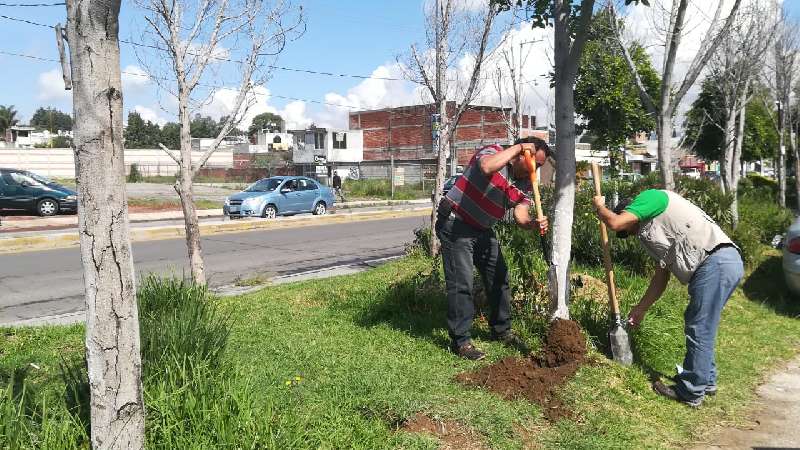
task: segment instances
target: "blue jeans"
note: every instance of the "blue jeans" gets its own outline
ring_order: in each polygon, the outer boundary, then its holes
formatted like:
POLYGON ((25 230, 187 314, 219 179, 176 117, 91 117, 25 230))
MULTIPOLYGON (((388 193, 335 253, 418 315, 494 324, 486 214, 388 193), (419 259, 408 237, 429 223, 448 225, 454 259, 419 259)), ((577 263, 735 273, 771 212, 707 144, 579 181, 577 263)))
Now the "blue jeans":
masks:
POLYGON ((475 309, 472 296, 473 280, 473 267, 477 267, 483 281, 490 307, 489 324, 494 335, 503 335, 511 329, 510 298, 508 271, 497 239, 492 229, 484 230, 477 230, 457 219, 441 214, 437 221, 436 232, 441 242, 441 251, 443 259, 448 305, 447 318, 448 331, 454 347, 458 347, 470 342, 472 325, 475 309))
POLYGON ((722 310, 743 276, 744 271, 741 256, 735 247, 723 247, 709 255, 693 275, 688 287, 690 302, 684 314, 686 343, 686 353, 683 365, 683 372, 678 375, 676 390, 680 397, 689 401, 701 400, 707 390, 716 389, 717 375, 715 360, 715 344, 722 310))

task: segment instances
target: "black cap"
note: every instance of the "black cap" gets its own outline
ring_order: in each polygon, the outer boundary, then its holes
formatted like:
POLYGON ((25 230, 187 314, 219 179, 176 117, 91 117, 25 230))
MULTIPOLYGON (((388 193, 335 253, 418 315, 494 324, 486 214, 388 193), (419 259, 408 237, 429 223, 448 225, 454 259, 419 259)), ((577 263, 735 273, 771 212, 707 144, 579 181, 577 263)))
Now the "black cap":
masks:
MULTIPOLYGON (((613 209, 613 212, 618 215, 625 211, 625 210, 631 203, 630 199, 621 199, 613 209)), ((617 237, 623 239, 629 237, 629 233, 625 230, 621 230, 615 233, 617 237)))

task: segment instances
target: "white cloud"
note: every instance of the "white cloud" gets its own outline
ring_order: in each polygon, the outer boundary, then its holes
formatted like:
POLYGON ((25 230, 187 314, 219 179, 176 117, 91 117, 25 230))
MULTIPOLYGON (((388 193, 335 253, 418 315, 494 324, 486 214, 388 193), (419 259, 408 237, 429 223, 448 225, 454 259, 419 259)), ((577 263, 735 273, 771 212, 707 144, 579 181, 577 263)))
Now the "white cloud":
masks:
POLYGON ((141 116, 144 121, 149 121, 157 124, 162 126, 168 122, 168 120, 159 114, 156 110, 146 107, 142 105, 135 105, 132 110, 136 112, 141 116))
MULTIPOLYGON (((278 114, 284 119, 287 129, 303 129, 315 121, 308 114, 306 102, 302 101, 292 101, 286 104, 282 109, 271 104, 271 92, 266 87, 258 86, 246 98, 245 102, 250 105, 238 128, 246 130, 256 115, 267 112, 278 114)), ((232 114, 238 90, 231 88, 226 88, 215 91, 208 103, 197 112, 218 119, 223 116, 232 114)))
POLYGON ((53 69, 39 74, 38 81, 38 86, 39 90, 38 99, 44 101, 55 101, 68 100, 72 98, 71 91, 67 91, 64 84, 61 69, 53 69))
POLYGON ((129 65, 122 69, 121 78, 123 90, 124 93, 145 88, 150 84, 150 80, 149 76, 141 67, 134 65, 129 65))

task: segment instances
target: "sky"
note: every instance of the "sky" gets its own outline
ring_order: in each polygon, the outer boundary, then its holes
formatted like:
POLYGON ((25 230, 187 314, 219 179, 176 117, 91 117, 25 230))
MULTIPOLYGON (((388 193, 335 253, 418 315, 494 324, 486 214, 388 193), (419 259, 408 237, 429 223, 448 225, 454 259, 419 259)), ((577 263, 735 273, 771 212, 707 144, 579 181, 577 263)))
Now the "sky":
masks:
MULTIPOLYGON (((426 101, 424 90, 415 83, 376 78, 405 78, 399 60, 404 61, 412 44, 425 45, 424 8, 428 0, 296 0, 295 5, 302 5, 306 26, 305 33, 288 44, 275 62, 277 66, 340 74, 376 77, 372 79, 315 74, 273 69, 266 84, 257 88, 251 99, 253 104, 242 126, 246 127, 253 114, 268 111, 281 114, 291 128, 301 128, 313 123, 319 126, 347 127, 348 111, 414 104, 426 101)), ((71 95, 64 90, 59 63, 3 54, 7 52, 57 60, 54 30, 0 18, 0 105, 14 105, 25 123, 39 106, 49 106, 71 112, 71 95)), ((493 79, 497 70, 504 68, 503 51, 515 51, 515 57, 524 56, 524 103, 526 111, 537 115, 540 124, 552 120, 552 95, 547 78, 552 59, 552 29, 534 29, 507 14, 496 23, 492 43, 499 48, 491 54, 484 69, 482 89, 476 103, 499 104, 502 90, 504 100, 508 100, 508 86, 495 87, 493 79)), ((174 120, 175 102, 169 93, 161 89, 146 76, 146 69, 158 70, 163 59, 158 53, 122 43, 121 60, 125 112, 136 110, 146 119, 162 124, 174 120)), ((48 25, 65 22, 65 6, 41 7, 0 6, 0 14, 48 25)), ((141 11, 132 0, 123 0, 120 22, 120 39, 145 43, 148 39, 141 11)), ((230 112, 234 92, 222 88, 196 108, 198 112, 217 118, 230 112)), ((639 6, 627 11, 635 21, 632 33, 638 40, 654 36, 652 28, 654 10, 639 6)), ((235 86, 237 66, 220 62, 202 81, 207 84, 226 88, 235 86)), ((474 59, 465 53, 455 63, 450 76, 461 80, 474 59)), ((785 5, 795 17, 800 17, 800 0, 785 0, 785 5)), ((480 0, 457 0, 468 12, 481 4, 480 0)), ((1 3, 51 3, 59 0, 15 0, 1 3)), ((657 47, 650 50, 655 60, 659 58, 657 47)), ((688 53, 695 39, 686 39, 688 53)), ((701 19, 694 27, 702 34, 701 19)), ((715 3, 695 0, 698 5, 715 3)), ((689 14, 700 18, 704 14, 689 14)))

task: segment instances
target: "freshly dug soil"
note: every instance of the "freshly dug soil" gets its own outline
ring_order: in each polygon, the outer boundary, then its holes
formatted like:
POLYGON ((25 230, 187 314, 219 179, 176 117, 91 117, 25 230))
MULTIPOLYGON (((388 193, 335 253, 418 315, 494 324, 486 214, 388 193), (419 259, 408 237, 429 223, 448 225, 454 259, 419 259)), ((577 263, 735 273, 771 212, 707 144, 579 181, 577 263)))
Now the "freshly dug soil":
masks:
POLYGON ((528 358, 518 358, 510 357, 474 372, 458 374, 456 380, 466 385, 484 387, 508 399, 524 398, 543 407, 545 418, 551 421, 570 416, 570 412, 557 397, 557 389, 573 376, 585 359, 586 351, 586 338, 576 322, 564 320, 556 320, 551 326, 547 335, 544 349, 541 355, 528 358))
POLYGON ((481 441, 478 434, 466 427, 454 421, 438 421, 422 413, 418 413, 406 421, 400 429, 407 432, 418 433, 424 433, 433 435, 440 441, 439 450, 482 450, 487 448, 481 441))

